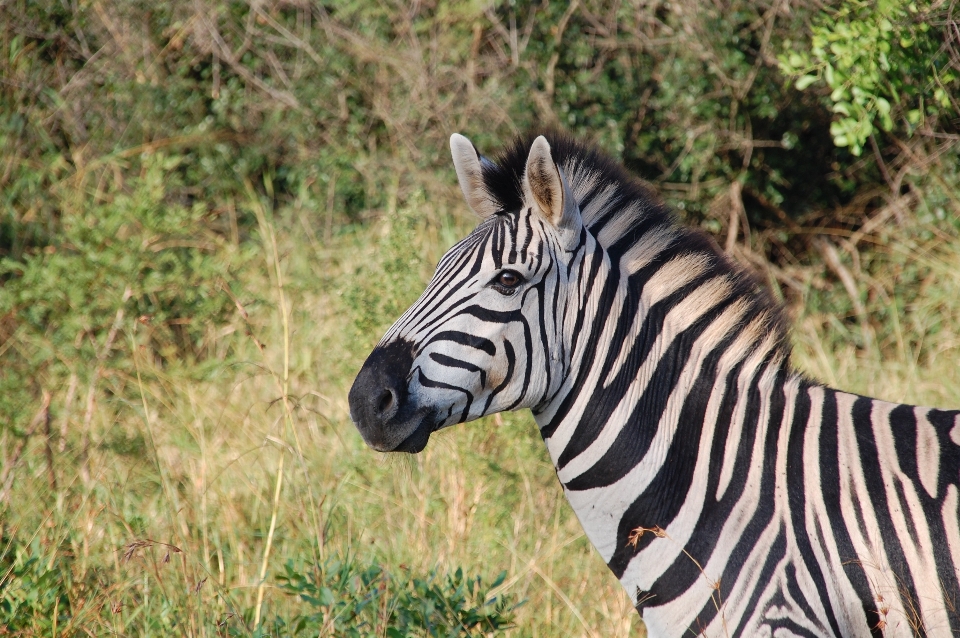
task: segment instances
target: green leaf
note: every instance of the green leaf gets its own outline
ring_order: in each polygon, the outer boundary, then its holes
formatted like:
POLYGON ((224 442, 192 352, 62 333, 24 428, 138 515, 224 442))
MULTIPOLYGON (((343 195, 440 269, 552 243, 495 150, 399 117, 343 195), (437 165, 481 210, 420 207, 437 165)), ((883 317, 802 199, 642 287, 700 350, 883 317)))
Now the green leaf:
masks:
POLYGON ((851 113, 852 105, 846 102, 837 102, 832 108, 832 112, 839 114, 850 117, 851 113))
POLYGON ((328 586, 320 588, 318 599, 321 606, 332 606, 335 601, 334 595, 332 591, 328 586))

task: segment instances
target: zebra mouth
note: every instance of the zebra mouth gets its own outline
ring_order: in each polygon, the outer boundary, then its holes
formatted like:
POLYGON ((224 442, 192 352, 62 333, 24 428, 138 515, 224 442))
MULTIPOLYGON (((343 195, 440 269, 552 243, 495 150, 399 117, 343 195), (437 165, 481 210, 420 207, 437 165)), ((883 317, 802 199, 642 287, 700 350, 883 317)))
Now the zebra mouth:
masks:
POLYGON ((393 452, 404 452, 414 454, 421 452, 426 446, 430 436, 437 426, 436 420, 432 413, 426 413, 421 419, 419 423, 413 431, 398 445, 394 448, 393 452))

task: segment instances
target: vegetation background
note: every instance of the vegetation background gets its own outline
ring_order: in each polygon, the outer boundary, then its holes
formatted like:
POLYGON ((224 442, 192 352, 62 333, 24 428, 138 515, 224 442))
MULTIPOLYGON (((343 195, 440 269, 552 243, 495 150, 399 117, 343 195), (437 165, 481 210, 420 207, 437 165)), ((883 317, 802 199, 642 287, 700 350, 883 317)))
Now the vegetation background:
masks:
POLYGON ((885 399, 960 407, 960 32, 956 0, 670 0, 588 0, 528 2, 249 0, 0 0, 0 635, 417 635, 614 636, 642 632, 642 623, 579 530, 528 414, 507 414, 445 432, 416 458, 386 458, 365 448, 349 420, 344 395, 366 352, 423 286, 440 254, 471 227, 448 156, 447 137, 460 130, 489 152, 530 126, 557 126, 596 142, 657 188, 685 221, 711 232, 727 251, 766 280, 793 317, 797 366, 832 385, 885 399))

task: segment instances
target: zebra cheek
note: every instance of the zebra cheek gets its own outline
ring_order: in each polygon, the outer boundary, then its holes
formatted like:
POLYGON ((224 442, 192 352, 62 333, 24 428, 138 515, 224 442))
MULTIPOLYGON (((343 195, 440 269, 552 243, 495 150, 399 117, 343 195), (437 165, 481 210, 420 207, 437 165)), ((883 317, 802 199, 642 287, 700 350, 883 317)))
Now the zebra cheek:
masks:
POLYGON ((491 391, 501 386, 507 375, 508 367, 505 361, 494 360, 492 365, 487 371, 485 383, 482 389, 485 393, 491 391))

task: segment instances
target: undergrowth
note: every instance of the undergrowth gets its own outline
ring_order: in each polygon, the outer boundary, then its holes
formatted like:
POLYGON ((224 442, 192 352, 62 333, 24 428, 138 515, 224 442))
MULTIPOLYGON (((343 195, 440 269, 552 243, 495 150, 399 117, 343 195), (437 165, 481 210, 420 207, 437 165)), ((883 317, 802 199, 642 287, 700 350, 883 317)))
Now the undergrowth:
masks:
POLYGON ((231 312, 204 318, 206 345, 220 358, 198 363, 163 356, 145 336, 151 325, 130 310, 107 317, 119 325, 102 361, 96 376, 82 377, 84 354, 67 351, 35 377, 48 399, 29 407, 31 419, 22 429, 6 431, 1 520, 0 625, 20 636, 85 634, 188 635, 465 635, 601 633, 620 636, 639 624, 618 584, 595 556, 567 506, 529 415, 508 414, 437 436, 428 450, 415 458, 385 458, 364 447, 348 417, 345 395, 355 369, 397 311, 415 298, 441 253, 471 222, 450 215, 447 205, 417 197, 402 203, 373 227, 343 234, 334 248, 319 246, 296 228, 296 208, 276 209, 252 193, 245 213, 259 219, 256 247, 240 255, 227 241, 219 249, 240 265, 211 274, 231 312))

